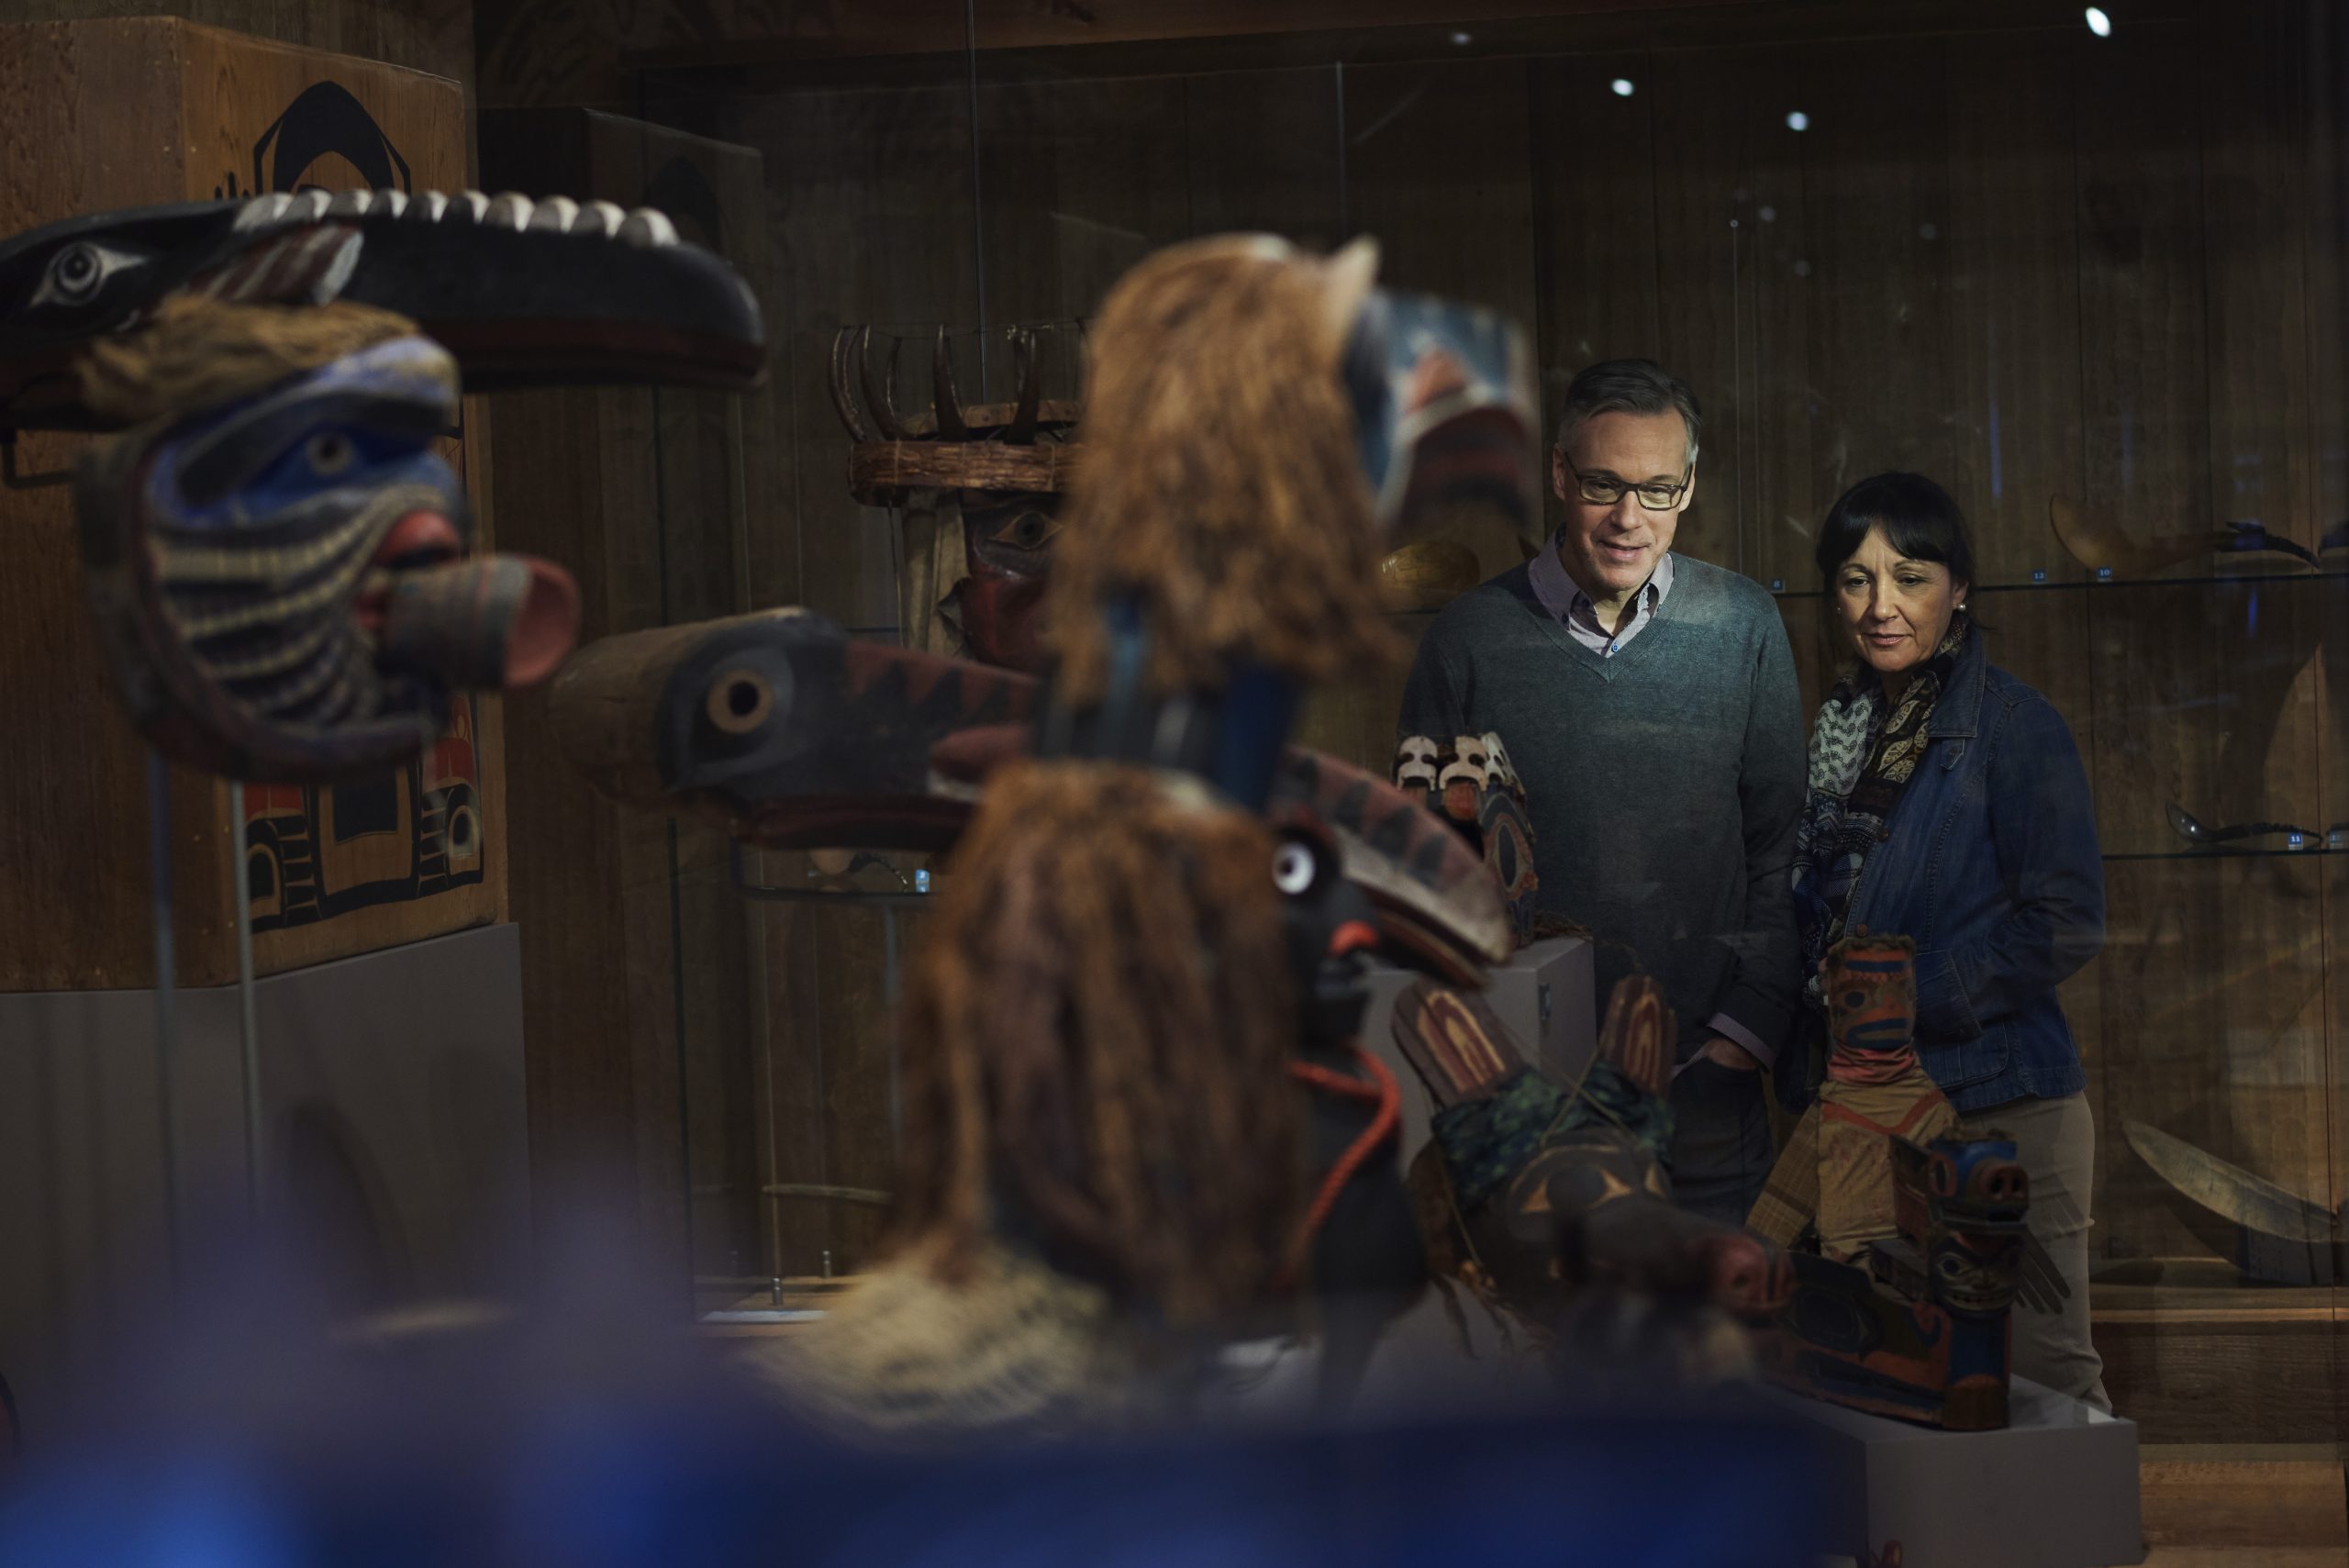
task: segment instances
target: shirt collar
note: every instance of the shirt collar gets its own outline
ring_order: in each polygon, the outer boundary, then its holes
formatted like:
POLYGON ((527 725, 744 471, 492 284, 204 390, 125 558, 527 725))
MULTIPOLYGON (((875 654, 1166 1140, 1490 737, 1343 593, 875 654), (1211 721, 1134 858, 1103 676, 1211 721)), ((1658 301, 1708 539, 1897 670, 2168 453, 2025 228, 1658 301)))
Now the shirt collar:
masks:
MULTIPOLYGON (((1554 532, 1529 564, 1529 577, 1537 599, 1552 617, 1564 624, 1577 609, 1595 616, 1595 604, 1565 570, 1559 557, 1560 530, 1554 532)), ((1648 611, 1655 609, 1671 588, 1674 573, 1674 557, 1668 550, 1662 556, 1638 597, 1648 611)))

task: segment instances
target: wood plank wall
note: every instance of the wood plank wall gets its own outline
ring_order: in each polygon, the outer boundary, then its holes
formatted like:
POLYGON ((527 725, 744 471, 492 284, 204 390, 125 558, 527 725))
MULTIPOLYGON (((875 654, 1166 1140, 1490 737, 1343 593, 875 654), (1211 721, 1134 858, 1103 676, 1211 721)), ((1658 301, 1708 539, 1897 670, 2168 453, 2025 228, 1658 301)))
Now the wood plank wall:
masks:
MULTIPOLYGON (((760 1186, 773 1179, 760 1154, 766 1015, 752 1000, 768 980, 768 910, 737 896, 729 883, 729 840, 708 827, 623 809, 596 795, 562 757, 540 691, 513 698, 514 917, 522 928, 534 1184, 542 1218, 622 1194, 642 1220, 647 1253, 679 1270, 706 1273, 738 1275, 763 1263, 760 1186)), ((769 389, 740 398, 675 389, 586 389, 509 395, 495 398, 510 462, 497 471, 504 543, 566 562, 583 589, 582 641, 675 622, 704 620, 793 596, 795 579, 751 581, 772 559, 749 554, 747 518, 784 517, 769 389)), ((578 109, 493 109, 482 117, 482 165, 490 186, 665 207, 684 237, 728 257, 763 297, 776 295, 758 154, 639 120, 578 109)))
POLYGON ((286 43, 312 47, 449 77, 466 85, 469 110, 474 79, 474 19, 472 0, 11 0, 0 18, 11 22, 53 22, 168 16, 286 43))
MULTIPOLYGON (((1076 80, 990 79, 969 83, 798 91, 651 106, 764 152, 783 295, 770 304, 788 395, 774 400, 793 506, 752 528, 754 551, 796 561, 805 603, 885 636, 895 606, 889 521, 850 502, 840 483, 845 443, 820 393, 825 345, 842 321, 989 323, 1083 315, 1122 268, 1160 243, 1229 228, 1268 228, 1321 246, 1363 229, 1381 238, 1387 281, 1493 304, 1537 328, 1549 397, 1592 358, 1651 352, 1689 377, 1709 408, 1705 454, 1683 547, 1784 587, 1790 630, 1812 695, 1827 668, 1808 557, 1816 519, 1848 483, 1886 467, 1917 467, 1948 483, 1974 518, 1995 657, 2058 703, 2089 762, 2109 853, 2153 856, 2178 848, 2162 812, 2173 799, 2209 822, 2274 818, 2321 828, 2349 817, 2335 664, 2349 650, 2334 587, 2304 573, 2218 585, 2197 561, 2154 586, 2089 585, 2046 528, 2050 495, 2084 495, 2141 536, 2249 518, 2310 546, 2349 512, 2343 432, 2337 118, 2321 71, 2338 45, 2314 0, 2260 0, 2206 16, 2148 21, 2099 40, 2075 23, 1995 32, 1076 80)), ((2116 860, 2107 955, 2065 989, 2101 1117, 2098 1250, 2110 1259, 2197 1251, 2120 1136, 2122 1118, 2147 1119, 2332 1205, 2342 1197, 2338 1104, 2349 1004, 2330 980, 2335 862, 2116 860)), ((1399 672, 1316 704, 1310 738, 1373 763, 1383 762, 1399 672)), ((826 980, 872 955, 843 929, 818 940, 826 980)), ((858 1065, 818 1045, 833 1095, 858 1065)), ((871 1038, 847 1013, 818 1006, 833 1033, 871 1038)))

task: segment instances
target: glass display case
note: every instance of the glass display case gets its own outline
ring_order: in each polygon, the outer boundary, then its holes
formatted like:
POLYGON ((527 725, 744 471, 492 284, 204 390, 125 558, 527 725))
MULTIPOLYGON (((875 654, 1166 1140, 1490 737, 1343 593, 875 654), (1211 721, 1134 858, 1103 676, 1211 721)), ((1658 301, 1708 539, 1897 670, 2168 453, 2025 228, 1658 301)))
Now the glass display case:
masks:
MULTIPOLYGON (((889 28, 651 44, 622 57, 642 135, 703 138, 754 159, 774 385, 734 413, 761 478, 728 473, 724 441, 693 460, 735 505, 730 540, 701 536, 713 506, 673 504, 656 542, 674 580, 734 572, 732 590, 662 600, 662 618, 792 601, 883 639, 926 614, 906 574, 929 537, 907 507, 862 505, 848 483, 850 438, 828 383, 841 328, 870 326, 863 362, 900 415, 935 419, 941 352, 963 403, 1015 400, 1023 329, 1057 333, 1045 395, 1073 398, 1085 319, 1117 276, 1157 247, 1199 234, 1266 229, 1316 248, 1375 236, 1385 281, 1483 303, 1536 334, 1546 398, 1593 360, 1652 356, 1692 384, 1707 416, 1698 491, 1675 548, 1752 576, 1777 596, 1812 708, 1837 660, 1810 550, 1828 502, 1864 473, 1913 469, 1945 484, 1972 521, 1991 659, 2047 695, 2068 721, 2093 783, 2110 907, 2103 953, 2063 987, 2097 1118, 2093 1310, 2112 1396, 2152 1442, 2332 1443, 2340 1435, 2341 1095, 2349 1036, 2332 917, 2349 843, 2340 648, 2349 649, 2349 407, 2344 407, 2339 17, 2312 0, 2221 7, 1743 6, 1453 21, 1380 7, 1304 32, 1244 6, 1177 23, 898 6, 889 28)), ((693 1274, 713 1302, 774 1279, 852 1273, 870 1257, 891 1168, 890 995, 922 920, 924 867, 908 857, 732 856, 688 828, 673 839, 666 898, 675 1006, 643 1027, 675 1034, 693 1274)), ((1389 763, 1400 668, 1316 699, 1304 740, 1377 770, 1389 763)), ((1522 558, 1516 538, 1462 539, 1484 578, 1522 558)), ((1393 614, 1406 644, 1432 618, 1424 604, 1393 614)), ((692 484, 671 445, 660 484, 692 484)))

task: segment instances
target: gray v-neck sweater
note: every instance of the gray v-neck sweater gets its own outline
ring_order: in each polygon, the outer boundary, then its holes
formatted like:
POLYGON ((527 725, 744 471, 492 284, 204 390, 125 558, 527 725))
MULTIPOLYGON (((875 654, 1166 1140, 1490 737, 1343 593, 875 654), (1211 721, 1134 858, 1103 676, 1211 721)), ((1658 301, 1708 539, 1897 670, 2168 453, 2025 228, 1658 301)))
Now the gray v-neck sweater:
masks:
POLYGON ((1522 566, 1455 599, 1427 631, 1407 684, 1398 735, 1498 734, 1527 790, 1542 908, 1571 917, 1597 934, 1597 999, 1601 1014, 1616 980, 1637 970, 1656 975, 1677 1014, 1684 1059, 1699 1045, 1714 1015, 1726 1014, 1775 1053, 1792 1025, 1799 983, 1789 872, 1808 772, 1799 700, 1787 639, 1775 600, 1750 578, 1683 556, 1653 621, 1612 656, 1579 644, 1543 609, 1522 566))

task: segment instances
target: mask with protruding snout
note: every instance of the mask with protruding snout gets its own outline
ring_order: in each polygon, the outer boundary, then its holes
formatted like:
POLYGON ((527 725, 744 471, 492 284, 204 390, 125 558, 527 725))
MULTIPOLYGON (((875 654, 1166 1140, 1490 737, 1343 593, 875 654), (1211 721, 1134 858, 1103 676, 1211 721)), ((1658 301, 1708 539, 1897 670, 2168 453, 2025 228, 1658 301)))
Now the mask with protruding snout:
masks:
POLYGON ((461 482, 431 446, 456 414, 456 371, 448 354, 420 337, 392 337, 217 408, 143 427, 92 452, 78 477, 84 560, 103 638, 136 726, 166 753, 189 765, 252 782, 313 783, 362 775, 418 754, 445 726, 451 692, 522 687, 551 674, 575 638, 579 598, 569 575, 551 563, 515 555, 468 556, 471 522, 461 482))

